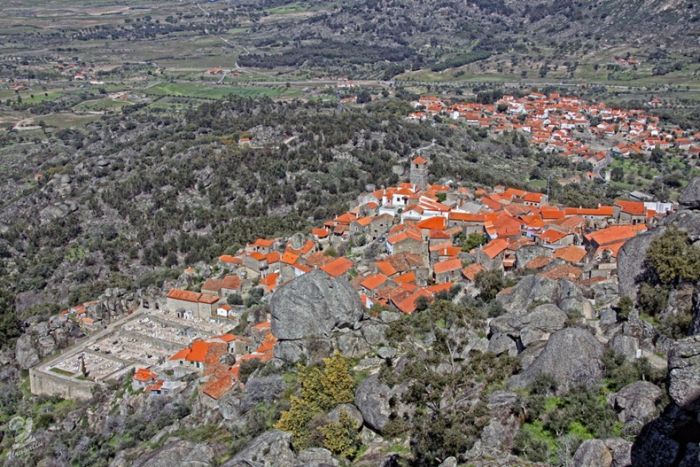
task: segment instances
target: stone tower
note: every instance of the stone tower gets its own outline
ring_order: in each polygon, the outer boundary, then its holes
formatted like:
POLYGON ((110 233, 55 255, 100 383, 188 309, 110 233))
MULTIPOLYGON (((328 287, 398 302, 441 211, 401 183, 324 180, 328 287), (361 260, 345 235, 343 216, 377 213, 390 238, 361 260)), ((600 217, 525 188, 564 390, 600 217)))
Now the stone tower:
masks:
POLYGON ((424 158, 422 156, 418 155, 411 161, 410 166, 410 183, 414 185, 419 189, 423 189, 426 188, 428 179, 428 161, 424 158))

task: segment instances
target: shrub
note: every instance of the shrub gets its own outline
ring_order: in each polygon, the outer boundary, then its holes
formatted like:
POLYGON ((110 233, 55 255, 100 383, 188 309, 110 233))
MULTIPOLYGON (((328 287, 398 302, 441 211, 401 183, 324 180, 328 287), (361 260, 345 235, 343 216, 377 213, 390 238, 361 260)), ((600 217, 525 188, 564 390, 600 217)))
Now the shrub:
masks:
POLYGON ((347 412, 343 411, 340 415, 339 420, 328 424, 320 428, 320 431, 323 436, 323 446, 334 454, 349 459, 354 458, 358 451, 361 445, 358 432, 355 428, 353 421, 347 412))
POLYGON ((350 361, 337 352, 332 356, 323 360, 323 368, 316 366, 301 367, 299 371, 300 392, 290 397, 290 409, 283 412, 275 427, 293 434, 294 440, 294 446, 299 449, 303 449, 311 445, 311 431, 309 425, 315 417, 340 404, 352 402, 354 398, 355 380, 350 370, 350 361))
POLYGON ((648 248, 646 257, 649 265, 662 284, 677 284, 681 282, 697 282, 700 278, 700 249, 693 246, 687 234, 674 227, 669 229, 662 235, 654 239, 648 248))
POLYGON ((479 297, 484 301, 489 302, 495 298, 498 293, 505 287, 505 280, 502 271, 498 270, 491 271, 481 271, 476 277, 475 284, 480 292, 479 297))

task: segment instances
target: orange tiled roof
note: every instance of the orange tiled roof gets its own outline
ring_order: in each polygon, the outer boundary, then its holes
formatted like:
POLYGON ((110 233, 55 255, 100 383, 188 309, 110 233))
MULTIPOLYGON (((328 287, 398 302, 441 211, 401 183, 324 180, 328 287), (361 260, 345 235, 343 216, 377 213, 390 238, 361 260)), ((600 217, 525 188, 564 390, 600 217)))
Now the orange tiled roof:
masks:
POLYGON ((482 252, 491 259, 495 258, 497 256, 506 249, 508 245, 508 241, 506 239, 498 238, 493 240, 487 244, 482 248, 482 252))
POLYGON ((580 263, 586 255, 586 251, 583 247, 571 245, 555 250, 554 257, 561 259, 570 263, 580 263))
POLYGON ((321 269, 331 276, 334 277, 338 277, 344 274, 350 270, 353 266, 353 262, 345 257, 339 257, 322 266, 321 265, 321 269))
POLYGON ((551 257, 543 256, 537 256, 529 261, 525 264, 525 268, 532 270, 541 269, 545 267, 551 263, 553 259, 551 257))
POLYGON ((271 273, 261 279, 259 283, 266 288, 271 291, 275 289, 278 285, 279 273, 271 273))
POLYGON ((156 373, 150 369, 142 368, 138 368, 134 374, 133 379, 140 382, 147 382, 153 380, 157 377, 156 373))
POLYGON ((464 277, 471 281, 475 281, 476 277, 480 272, 484 270, 482 265, 478 263, 474 263, 461 270, 464 277))
POLYGON ((569 234, 556 230, 552 229, 548 229, 540 234, 539 237, 541 240, 547 243, 554 243, 564 238, 569 234))
POLYGON ((454 271, 462 269, 461 259, 457 258, 452 258, 454 259, 449 259, 444 261, 438 262, 434 264, 433 269, 436 274, 439 274, 447 272, 454 271))
POLYGON ((240 264, 242 263, 241 258, 229 255, 222 255, 218 258, 222 263, 233 264, 240 264))
POLYGON ((387 276, 390 276, 396 273, 397 271, 394 267, 389 261, 383 260, 382 261, 378 261, 375 263, 377 268, 379 271, 387 276))
POLYGON ((385 283, 389 278, 385 275, 380 273, 378 274, 372 275, 365 278, 360 284, 363 287, 369 290, 373 290, 385 283))
POLYGON ((595 243, 600 246, 607 245, 631 238, 642 232, 647 230, 645 225, 641 224, 636 225, 618 225, 605 228, 586 235, 586 239, 595 243))
POLYGON ((200 293, 196 292, 173 288, 168 292, 167 297, 171 299, 192 302, 196 303, 200 303, 213 304, 219 301, 219 297, 212 295, 200 293))
POLYGON ((447 222, 445 218, 440 216, 428 218, 417 223, 416 227, 420 229, 435 230, 440 231, 446 229, 447 222))
POLYGON ((622 200, 616 200, 615 205, 620 207, 621 211, 628 214, 635 216, 643 216, 645 213, 645 207, 643 202, 622 200))

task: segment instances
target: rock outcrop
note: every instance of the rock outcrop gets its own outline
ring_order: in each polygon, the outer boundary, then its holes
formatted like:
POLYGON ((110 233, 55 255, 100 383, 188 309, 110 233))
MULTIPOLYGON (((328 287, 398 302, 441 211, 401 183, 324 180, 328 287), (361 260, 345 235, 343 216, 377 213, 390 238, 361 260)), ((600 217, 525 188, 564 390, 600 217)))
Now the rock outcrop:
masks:
POLYGON ((224 467, 249 467, 253 466, 268 467, 274 467, 283 465, 292 466, 296 465, 297 458, 291 446, 292 434, 277 430, 272 430, 264 433, 255 438, 241 451, 230 460, 224 464, 224 467))
POLYGON ((700 335, 695 335, 679 341, 673 346, 669 354, 668 360, 669 364, 669 394, 672 400, 679 406, 687 410, 698 412, 700 409, 700 335))
POLYGON ((644 425, 655 417, 658 413, 657 404, 663 395, 663 391, 658 387, 650 382, 642 381, 637 381, 626 386, 612 396, 611 400, 613 407, 618 413, 618 418, 625 426, 626 433, 636 434, 644 425))
POLYGON ((374 374, 365 379, 357 388, 355 394, 355 405, 361 413, 366 426, 375 431, 381 433, 384 428, 389 421, 393 411, 398 411, 397 415, 402 415, 408 412, 408 409, 400 404, 399 407, 392 407, 390 400, 392 399, 400 401, 403 394, 407 389, 407 385, 403 384, 391 388, 380 380, 378 375, 374 374))
MULTIPOLYGON (((360 321, 363 315, 363 307, 357 293, 346 280, 333 278, 321 270, 315 270, 300 277, 280 288, 272 297, 270 303, 272 318, 272 333, 279 339, 275 351, 275 356, 289 362, 295 362, 305 358, 310 358, 314 347, 322 354, 328 354, 334 346, 331 342, 333 335, 342 330, 358 330, 360 321)), ((351 348, 353 342, 345 342, 351 348)))
POLYGON ((136 467, 171 467, 175 466, 198 467, 213 465, 214 457, 214 452, 212 448, 203 443, 194 443, 187 441, 178 440, 169 443, 155 452, 147 455, 142 458, 135 461, 132 465, 136 467))
POLYGON ((603 375, 603 367, 601 359, 604 352, 604 347, 590 332, 581 328, 566 328, 552 334, 544 349, 531 364, 521 373, 511 378, 511 383, 516 387, 522 387, 531 384, 540 375, 551 375, 558 384, 557 392, 565 392, 579 385, 589 386, 600 380, 603 375))
POLYGON ((523 278, 511 289, 504 290, 497 296, 497 300, 507 312, 517 314, 525 314, 532 305, 549 303, 554 304, 567 313, 579 313, 583 311, 585 299, 582 290, 571 282, 563 279, 557 281, 533 274, 523 278))
POLYGON ((681 193, 678 200, 681 205, 690 209, 696 209, 700 210, 700 176, 692 179, 689 183, 681 193))
POLYGON ((573 460, 574 467, 625 467, 630 465, 631 461, 631 443, 623 439, 617 438, 612 438, 603 440, 599 439, 586 440, 580 445, 575 454, 573 460))

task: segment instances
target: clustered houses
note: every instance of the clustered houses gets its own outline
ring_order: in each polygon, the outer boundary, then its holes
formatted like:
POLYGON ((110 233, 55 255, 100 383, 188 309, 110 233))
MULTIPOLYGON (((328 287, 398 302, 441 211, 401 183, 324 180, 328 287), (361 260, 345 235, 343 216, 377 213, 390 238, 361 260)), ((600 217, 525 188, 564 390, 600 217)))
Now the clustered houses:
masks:
POLYGON ((170 357, 166 363, 157 368, 137 368, 132 377, 132 387, 156 395, 167 393, 177 390, 182 386, 182 378, 190 373, 196 375, 202 384, 201 389, 205 401, 215 401, 234 387, 241 384, 239 380, 241 366, 244 362, 256 360, 262 362, 266 362, 272 359, 276 339, 272 333, 269 321, 264 321, 252 327, 251 337, 236 336, 230 333, 212 337, 205 340, 196 340, 170 357))
MULTIPOLYGON (((481 272, 497 270, 507 273, 522 271, 589 284, 607 279, 616 273, 616 256, 625 241, 653 226, 674 207, 670 204, 651 201, 617 200, 611 205, 600 205, 594 208, 569 207, 552 204, 545 194, 500 186, 485 188, 427 184, 427 159, 416 155, 411 162, 411 182, 377 190, 359 197, 357 206, 314 228, 307 234, 297 234, 288 239, 258 239, 231 255, 221 255, 219 265, 225 270, 223 277, 206 279, 199 292, 173 289, 167 294, 168 308, 184 319, 227 319, 234 311, 225 298, 232 294, 244 295, 256 287, 264 300, 280 286, 316 268, 333 277, 346 279, 355 288, 366 308, 387 307, 410 315, 440 294, 477 293, 474 284, 481 272)), ((248 336, 222 335, 195 342, 174 354, 163 368, 139 369, 134 376, 134 385, 154 394, 162 393, 188 372, 199 374, 201 390, 206 400, 215 400, 232 388, 240 385, 239 376, 241 365, 248 360, 266 361, 272 358, 276 342, 268 320, 253 326, 248 336), (174 375, 171 383, 165 375, 174 375)))
POLYGON ((612 156, 625 156, 648 153, 656 148, 662 149, 677 148, 692 157, 700 157, 700 133, 692 134, 676 126, 661 128, 658 117, 650 115, 641 110, 626 110, 609 108, 603 103, 590 103, 578 98, 561 96, 557 92, 546 95, 534 92, 522 98, 504 96, 494 104, 466 103, 450 104, 434 96, 422 96, 415 104, 417 110, 409 115, 407 119, 422 121, 439 114, 463 122, 467 125, 486 129, 498 135, 508 131, 518 131, 529 136, 531 142, 547 152, 569 157, 573 160, 589 162, 596 170, 605 167, 610 161, 612 156))

